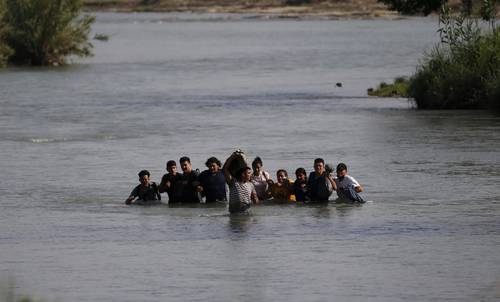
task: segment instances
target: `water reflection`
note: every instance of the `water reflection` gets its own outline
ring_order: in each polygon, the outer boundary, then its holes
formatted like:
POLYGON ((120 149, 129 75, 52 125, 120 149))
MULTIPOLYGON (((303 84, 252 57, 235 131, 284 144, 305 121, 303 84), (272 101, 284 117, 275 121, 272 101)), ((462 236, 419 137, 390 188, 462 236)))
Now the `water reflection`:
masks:
POLYGON ((250 214, 236 214, 228 215, 228 228, 230 233, 233 234, 244 235, 247 233, 251 226, 256 220, 256 218, 252 216, 252 214, 248 213, 250 214))

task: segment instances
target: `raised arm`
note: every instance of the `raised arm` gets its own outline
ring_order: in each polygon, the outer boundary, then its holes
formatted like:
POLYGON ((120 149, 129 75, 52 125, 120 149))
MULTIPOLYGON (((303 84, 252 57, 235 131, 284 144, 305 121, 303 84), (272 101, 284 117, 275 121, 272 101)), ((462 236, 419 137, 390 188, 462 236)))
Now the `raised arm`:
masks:
POLYGON ((332 175, 326 174, 325 178, 326 176, 326 178, 330 183, 332 187, 333 191, 337 191, 337 186, 335 182, 331 176, 332 175))
POLYGON ((230 166, 232 162, 236 157, 237 155, 236 153, 232 153, 231 155, 225 162, 222 169, 227 183, 229 184, 233 182, 233 177, 230 172, 229 169, 230 166))

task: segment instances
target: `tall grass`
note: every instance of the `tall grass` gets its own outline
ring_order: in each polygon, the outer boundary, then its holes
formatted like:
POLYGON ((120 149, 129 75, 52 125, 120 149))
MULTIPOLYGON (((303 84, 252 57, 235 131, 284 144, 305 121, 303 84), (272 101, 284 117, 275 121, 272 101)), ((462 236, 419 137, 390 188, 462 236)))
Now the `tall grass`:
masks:
POLYGON ((66 64, 68 56, 74 55, 83 57, 92 55, 91 50, 92 46, 88 38, 91 24, 96 20, 93 16, 80 16, 80 10, 82 6, 81 0, 0 0, 0 11, 3 7, 3 14, 0 13, 0 61, 3 60, 10 64, 19 65, 27 64, 34 65, 59 65, 66 64))
POLYGON ((498 107, 500 87, 500 31, 493 22, 487 31, 476 20, 463 17, 452 17, 442 13, 440 22, 444 25, 440 28, 441 42, 427 55, 414 76, 410 79, 409 94, 415 101, 419 109, 484 109, 498 107))

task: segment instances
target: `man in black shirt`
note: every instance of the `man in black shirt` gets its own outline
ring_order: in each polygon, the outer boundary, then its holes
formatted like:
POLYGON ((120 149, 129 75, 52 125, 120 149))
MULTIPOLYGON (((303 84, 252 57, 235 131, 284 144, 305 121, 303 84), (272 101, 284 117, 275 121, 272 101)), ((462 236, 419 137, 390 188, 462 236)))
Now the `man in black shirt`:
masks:
POLYGON ((226 182, 224 174, 221 170, 221 163, 216 157, 212 157, 207 160, 205 164, 208 169, 202 172, 199 177, 200 185, 197 189, 206 197, 206 202, 209 203, 219 201, 225 202, 227 200, 226 193, 226 182))
POLYGON ((197 171, 192 170, 192 168, 189 157, 184 156, 180 158, 179 162, 183 173, 180 178, 181 179, 176 180, 173 186, 173 193, 175 202, 192 203, 200 203, 200 195, 198 191, 197 192, 197 187, 201 185, 198 178, 199 174, 197 171))
POLYGON ((149 181, 150 175, 149 171, 143 170, 138 173, 140 184, 134 188, 130 195, 125 202, 128 206, 133 203, 136 204, 156 204, 160 203, 161 197, 159 193, 157 184, 149 181))
POLYGON ((325 169, 325 164, 323 158, 317 158, 314 162, 314 172, 311 172, 308 179, 308 189, 311 202, 312 201, 319 201, 323 202, 328 200, 333 191, 336 190, 336 185, 330 175, 330 171, 327 172, 325 169))
POLYGON ((162 193, 166 192, 168 195, 169 199, 169 203, 174 203, 179 202, 182 200, 176 201, 173 192, 173 188, 176 182, 180 180, 181 178, 181 174, 177 172, 176 162, 173 160, 169 160, 166 165, 166 168, 169 173, 163 175, 159 188, 159 192, 162 193))

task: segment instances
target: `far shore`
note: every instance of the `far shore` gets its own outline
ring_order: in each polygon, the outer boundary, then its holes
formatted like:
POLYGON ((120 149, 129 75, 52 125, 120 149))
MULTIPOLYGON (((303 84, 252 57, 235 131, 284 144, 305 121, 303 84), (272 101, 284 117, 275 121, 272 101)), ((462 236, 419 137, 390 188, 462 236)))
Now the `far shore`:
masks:
POLYGON ((270 0, 257 0, 251 1, 235 0, 231 1, 225 0, 169 0, 84 0, 84 7, 86 11, 97 12, 153 12, 176 13, 201 13, 224 14, 251 14, 267 18, 314 19, 371 19, 375 18, 390 19, 404 18, 396 12, 388 10, 386 6, 374 0, 348 0, 326 1, 314 1, 310 4, 298 5, 283 5, 284 1, 270 0))

